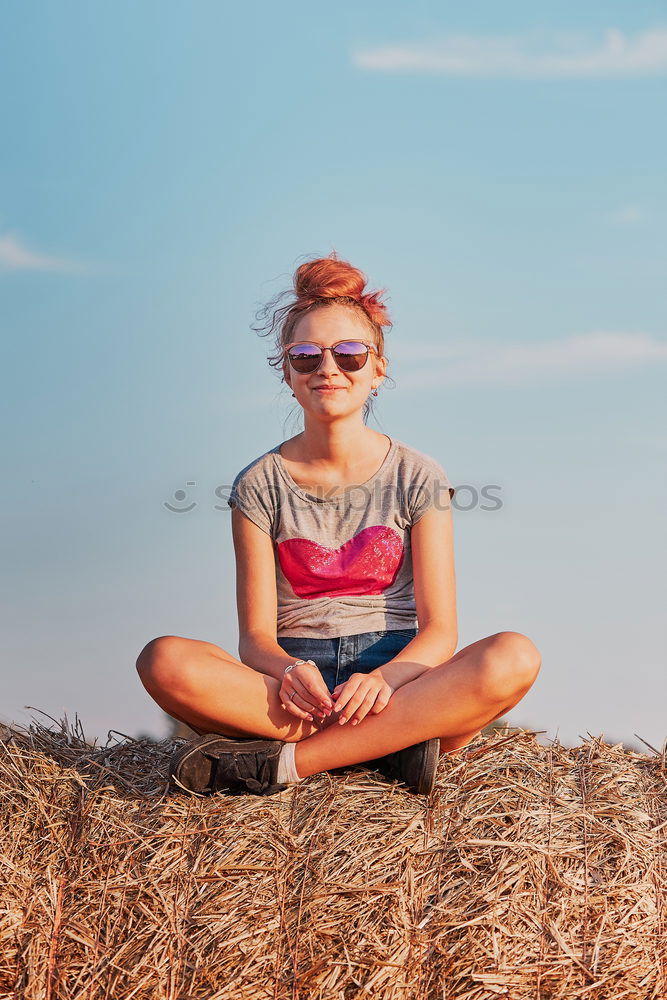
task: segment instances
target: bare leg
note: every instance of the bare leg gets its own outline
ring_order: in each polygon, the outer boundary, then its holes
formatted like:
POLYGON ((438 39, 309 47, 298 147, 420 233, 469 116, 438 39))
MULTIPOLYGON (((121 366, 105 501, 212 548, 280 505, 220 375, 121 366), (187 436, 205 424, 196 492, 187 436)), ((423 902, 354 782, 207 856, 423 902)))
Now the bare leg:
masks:
POLYGON ((370 760, 430 738, 440 737, 442 750, 453 750, 465 744, 485 725, 501 716, 521 699, 533 684, 541 664, 540 653, 530 639, 516 632, 501 632, 472 644, 441 665, 428 670, 395 692, 386 708, 378 715, 368 715, 357 727, 334 726, 300 742, 295 751, 295 764, 301 777, 333 768, 370 760))
POLYGON ((161 636, 148 643, 137 659, 137 670, 144 686, 153 699, 170 715, 202 733, 218 733, 231 736, 254 736, 291 742, 303 739, 321 730, 316 724, 296 718, 284 709, 279 697, 280 685, 278 681, 247 666, 220 647, 208 642, 176 636, 161 636))
POLYGON ((248 667, 212 643, 171 636, 160 637, 147 645, 138 658, 137 668, 146 689, 164 710, 202 732, 218 732, 234 736, 251 735, 300 743, 295 758, 300 776, 372 759, 432 737, 440 737, 442 751, 452 751, 465 745, 489 722, 501 716, 522 698, 534 681, 540 666, 540 654, 530 639, 516 632, 500 632, 467 646, 437 668, 425 668, 424 673, 395 692, 388 706, 380 714, 367 716, 357 727, 332 725, 322 730, 315 724, 297 720, 283 708, 278 696, 279 682, 248 667))

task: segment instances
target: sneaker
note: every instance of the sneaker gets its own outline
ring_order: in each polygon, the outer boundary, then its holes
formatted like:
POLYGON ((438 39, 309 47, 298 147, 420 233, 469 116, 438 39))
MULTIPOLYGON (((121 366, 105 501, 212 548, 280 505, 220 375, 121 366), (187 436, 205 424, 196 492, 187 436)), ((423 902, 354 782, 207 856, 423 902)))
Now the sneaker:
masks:
POLYGON ((431 793, 434 787, 440 750, 439 738, 433 738, 392 753, 380 758, 367 762, 366 766, 379 772, 391 780, 397 780, 405 784, 409 790, 417 794, 426 795, 431 793))
POLYGON ((234 794, 251 793, 261 795, 270 795, 284 790, 288 785, 277 783, 278 761, 284 742, 252 738, 238 738, 209 733, 189 742, 172 755, 169 771, 170 776, 176 785, 189 794, 209 795, 222 791, 234 794))

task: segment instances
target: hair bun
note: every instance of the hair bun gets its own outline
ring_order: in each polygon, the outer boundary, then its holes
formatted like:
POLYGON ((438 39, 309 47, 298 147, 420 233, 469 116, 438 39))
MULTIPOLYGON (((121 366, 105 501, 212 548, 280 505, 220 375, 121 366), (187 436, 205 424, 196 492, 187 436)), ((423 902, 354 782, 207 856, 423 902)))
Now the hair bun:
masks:
POLYGON ((378 327, 390 327, 392 324, 386 309, 380 298, 384 290, 364 293, 367 282, 366 274, 338 256, 334 250, 326 257, 307 261, 298 267, 294 276, 294 290, 296 301, 292 304, 296 312, 301 312, 317 301, 321 301, 327 298, 351 302, 361 306, 374 324, 378 327))
POLYGON ((346 297, 361 301, 366 283, 366 277, 361 271, 345 261, 340 260, 334 251, 329 257, 309 261, 299 266, 294 274, 294 291, 298 300, 346 297))

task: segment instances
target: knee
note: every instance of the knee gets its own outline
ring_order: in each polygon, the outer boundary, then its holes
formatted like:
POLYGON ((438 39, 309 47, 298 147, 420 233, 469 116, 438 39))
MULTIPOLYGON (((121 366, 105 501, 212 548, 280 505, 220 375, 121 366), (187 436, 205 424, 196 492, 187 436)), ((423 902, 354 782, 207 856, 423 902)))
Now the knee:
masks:
POLYGON ((136 662, 136 668, 142 682, 147 690, 171 689, 182 679, 184 667, 182 640, 177 636, 166 635, 155 638, 148 642, 139 655, 136 662))
POLYGON ((482 674, 485 691, 493 700, 507 702, 514 698, 522 697, 531 687, 537 678, 541 664, 541 656, 539 650, 529 638, 521 633, 506 631, 492 636, 489 643, 488 654, 484 659, 482 674))

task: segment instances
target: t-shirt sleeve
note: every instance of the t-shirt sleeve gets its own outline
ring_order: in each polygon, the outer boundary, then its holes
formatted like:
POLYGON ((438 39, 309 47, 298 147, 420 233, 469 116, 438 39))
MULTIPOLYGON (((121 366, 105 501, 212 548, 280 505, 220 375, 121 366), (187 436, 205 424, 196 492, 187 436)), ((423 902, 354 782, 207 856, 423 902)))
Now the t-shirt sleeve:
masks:
POLYGON ((408 507, 411 523, 416 523, 432 506, 442 510, 449 507, 455 491, 443 467, 432 458, 422 463, 414 473, 409 492, 408 507))
POLYGON ((273 527, 275 520, 275 498, 269 484, 251 469, 249 471, 243 470, 236 476, 226 503, 232 508, 236 507, 256 525, 262 530, 273 537, 273 527))

